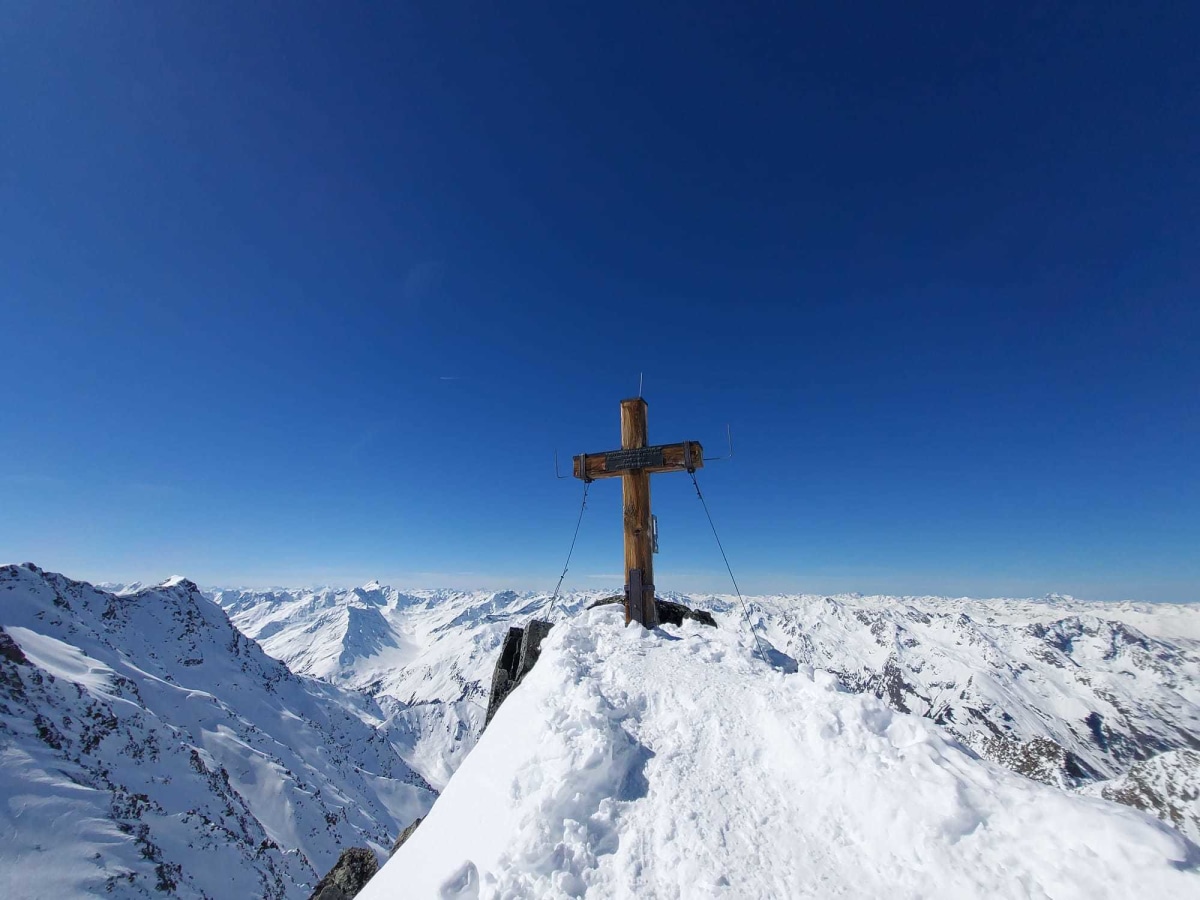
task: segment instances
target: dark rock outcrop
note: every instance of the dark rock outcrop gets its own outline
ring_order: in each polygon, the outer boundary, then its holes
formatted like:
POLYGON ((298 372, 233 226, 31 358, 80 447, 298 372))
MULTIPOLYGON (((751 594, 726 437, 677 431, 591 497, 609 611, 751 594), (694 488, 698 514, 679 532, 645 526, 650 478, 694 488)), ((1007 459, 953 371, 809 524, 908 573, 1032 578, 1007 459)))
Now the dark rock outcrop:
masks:
POLYGON ((488 705, 485 717, 484 730, 489 724, 502 702, 515 687, 515 681, 520 651, 520 646, 523 629, 514 627, 509 629, 502 646, 500 657, 494 670, 488 705))
POLYGON ((358 894, 378 869, 378 862, 373 851, 367 848, 353 847, 343 851, 333 867, 316 886, 309 900, 350 900, 358 894))
POLYGON ((530 671, 540 655, 540 647, 542 642, 552 628, 552 623, 534 619, 523 630, 520 645, 517 680, 521 679, 530 671))
POLYGON ((692 609, 682 604, 671 601, 656 599, 656 606, 658 611, 660 623, 681 626, 685 619, 691 619, 705 625, 717 628, 717 623, 708 611, 692 609))
POLYGON ((1084 766, 1076 756, 1051 739, 1039 736, 1025 742, 1017 741, 1001 734, 985 737, 979 746, 979 750, 983 756, 1029 778, 1053 786, 1064 787, 1089 776, 1084 766))
MULTIPOLYGON (((656 598, 655 602, 661 624, 682 625, 685 619, 690 619, 712 627, 717 627, 717 623, 708 611, 692 609, 680 603, 656 598)), ((601 599, 591 604, 588 608, 590 609, 609 604, 624 603, 624 597, 618 595, 601 599)))
POLYGON ((424 817, 418 817, 408 826, 402 831, 393 845, 389 854, 389 858, 397 852, 415 832, 422 822, 424 817))
POLYGON ((500 657, 495 668, 484 726, 485 730, 506 697, 516 688, 538 659, 541 643, 552 627, 552 623, 534 619, 524 628, 510 628, 503 644, 500 657))
POLYGON ((18 644, 0 627, 0 656, 18 665, 26 665, 28 661, 18 644))

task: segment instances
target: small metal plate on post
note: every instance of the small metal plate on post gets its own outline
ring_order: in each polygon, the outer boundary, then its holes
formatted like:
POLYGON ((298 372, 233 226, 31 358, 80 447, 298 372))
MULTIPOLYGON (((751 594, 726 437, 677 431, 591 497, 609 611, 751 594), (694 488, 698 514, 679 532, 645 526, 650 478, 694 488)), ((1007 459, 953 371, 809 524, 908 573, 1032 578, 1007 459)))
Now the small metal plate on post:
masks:
POLYGON ((629 569, 629 581, 626 587, 626 624, 631 620, 644 625, 644 612, 642 574, 642 569, 629 569))
POLYGON ((604 453, 605 471, 610 472, 652 467, 660 467, 664 465, 664 446, 655 446, 635 449, 623 449, 604 453))

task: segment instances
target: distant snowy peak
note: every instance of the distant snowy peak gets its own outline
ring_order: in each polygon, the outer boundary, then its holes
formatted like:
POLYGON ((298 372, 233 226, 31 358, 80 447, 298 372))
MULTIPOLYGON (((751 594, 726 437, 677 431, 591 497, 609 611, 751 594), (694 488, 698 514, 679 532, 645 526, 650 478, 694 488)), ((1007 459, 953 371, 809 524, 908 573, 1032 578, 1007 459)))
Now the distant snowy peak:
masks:
POLYGON ((129 583, 119 582, 100 582, 93 585, 98 589, 117 595, 128 593, 135 593, 153 586, 153 585, 138 581, 129 583))
POLYGON ((131 594, 157 588, 170 588, 185 583, 196 584, 183 575, 173 575, 161 581, 153 583, 138 581, 126 583, 122 582, 99 582, 92 586, 113 594, 131 594))
POLYGON ((1078 598, 1067 594, 1053 592, 1045 595, 1041 598, 1043 602, 1050 603, 1074 604, 1079 602, 1078 598))

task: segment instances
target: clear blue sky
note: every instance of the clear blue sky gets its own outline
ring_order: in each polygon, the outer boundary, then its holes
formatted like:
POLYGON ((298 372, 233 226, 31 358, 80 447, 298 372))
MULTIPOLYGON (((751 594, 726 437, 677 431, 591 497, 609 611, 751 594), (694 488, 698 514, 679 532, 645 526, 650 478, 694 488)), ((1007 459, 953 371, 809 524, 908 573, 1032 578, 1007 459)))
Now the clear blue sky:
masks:
MULTIPOLYGON (((376 577, 405 585, 550 587, 561 569, 583 485, 553 479, 552 452, 602 451, 618 444, 618 405, 644 374, 652 441, 700 440, 717 453, 732 423, 737 457, 700 475, 743 589, 1034 595, 1056 590, 1099 599, 1200 600, 1200 5, 1178 4, 771 4, 43 3, 8 3, 0 36, 0 561, 28 560, 85 579, 155 579, 177 571, 204 583, 353 583, 376 577)), ((727 590, 724 572, 687 476, 663 475, 652 486, 663 539, 656 580, 661 589, 727 590)), ((595 484, 568 587, 620 584, 620 488, 595 484)))

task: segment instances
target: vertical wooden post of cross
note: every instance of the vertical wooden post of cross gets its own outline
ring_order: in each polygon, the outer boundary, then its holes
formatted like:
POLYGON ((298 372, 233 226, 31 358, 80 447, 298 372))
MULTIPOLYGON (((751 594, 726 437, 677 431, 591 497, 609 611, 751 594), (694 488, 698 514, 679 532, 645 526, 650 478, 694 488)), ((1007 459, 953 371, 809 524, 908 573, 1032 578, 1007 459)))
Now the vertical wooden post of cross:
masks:
MULTIPOLYGON (((631 618, 647 627, 656 627, 658 623, 653 570, 653 541, 651 521, 650 473, 643 468, 625 470, 621 475, 624 506, 624 565, 627 582, 626 624, 631 618)), ((622 449, 641 449, 648 445, 647 404, 641 397, 621 401, 621 429, 622 449)))

